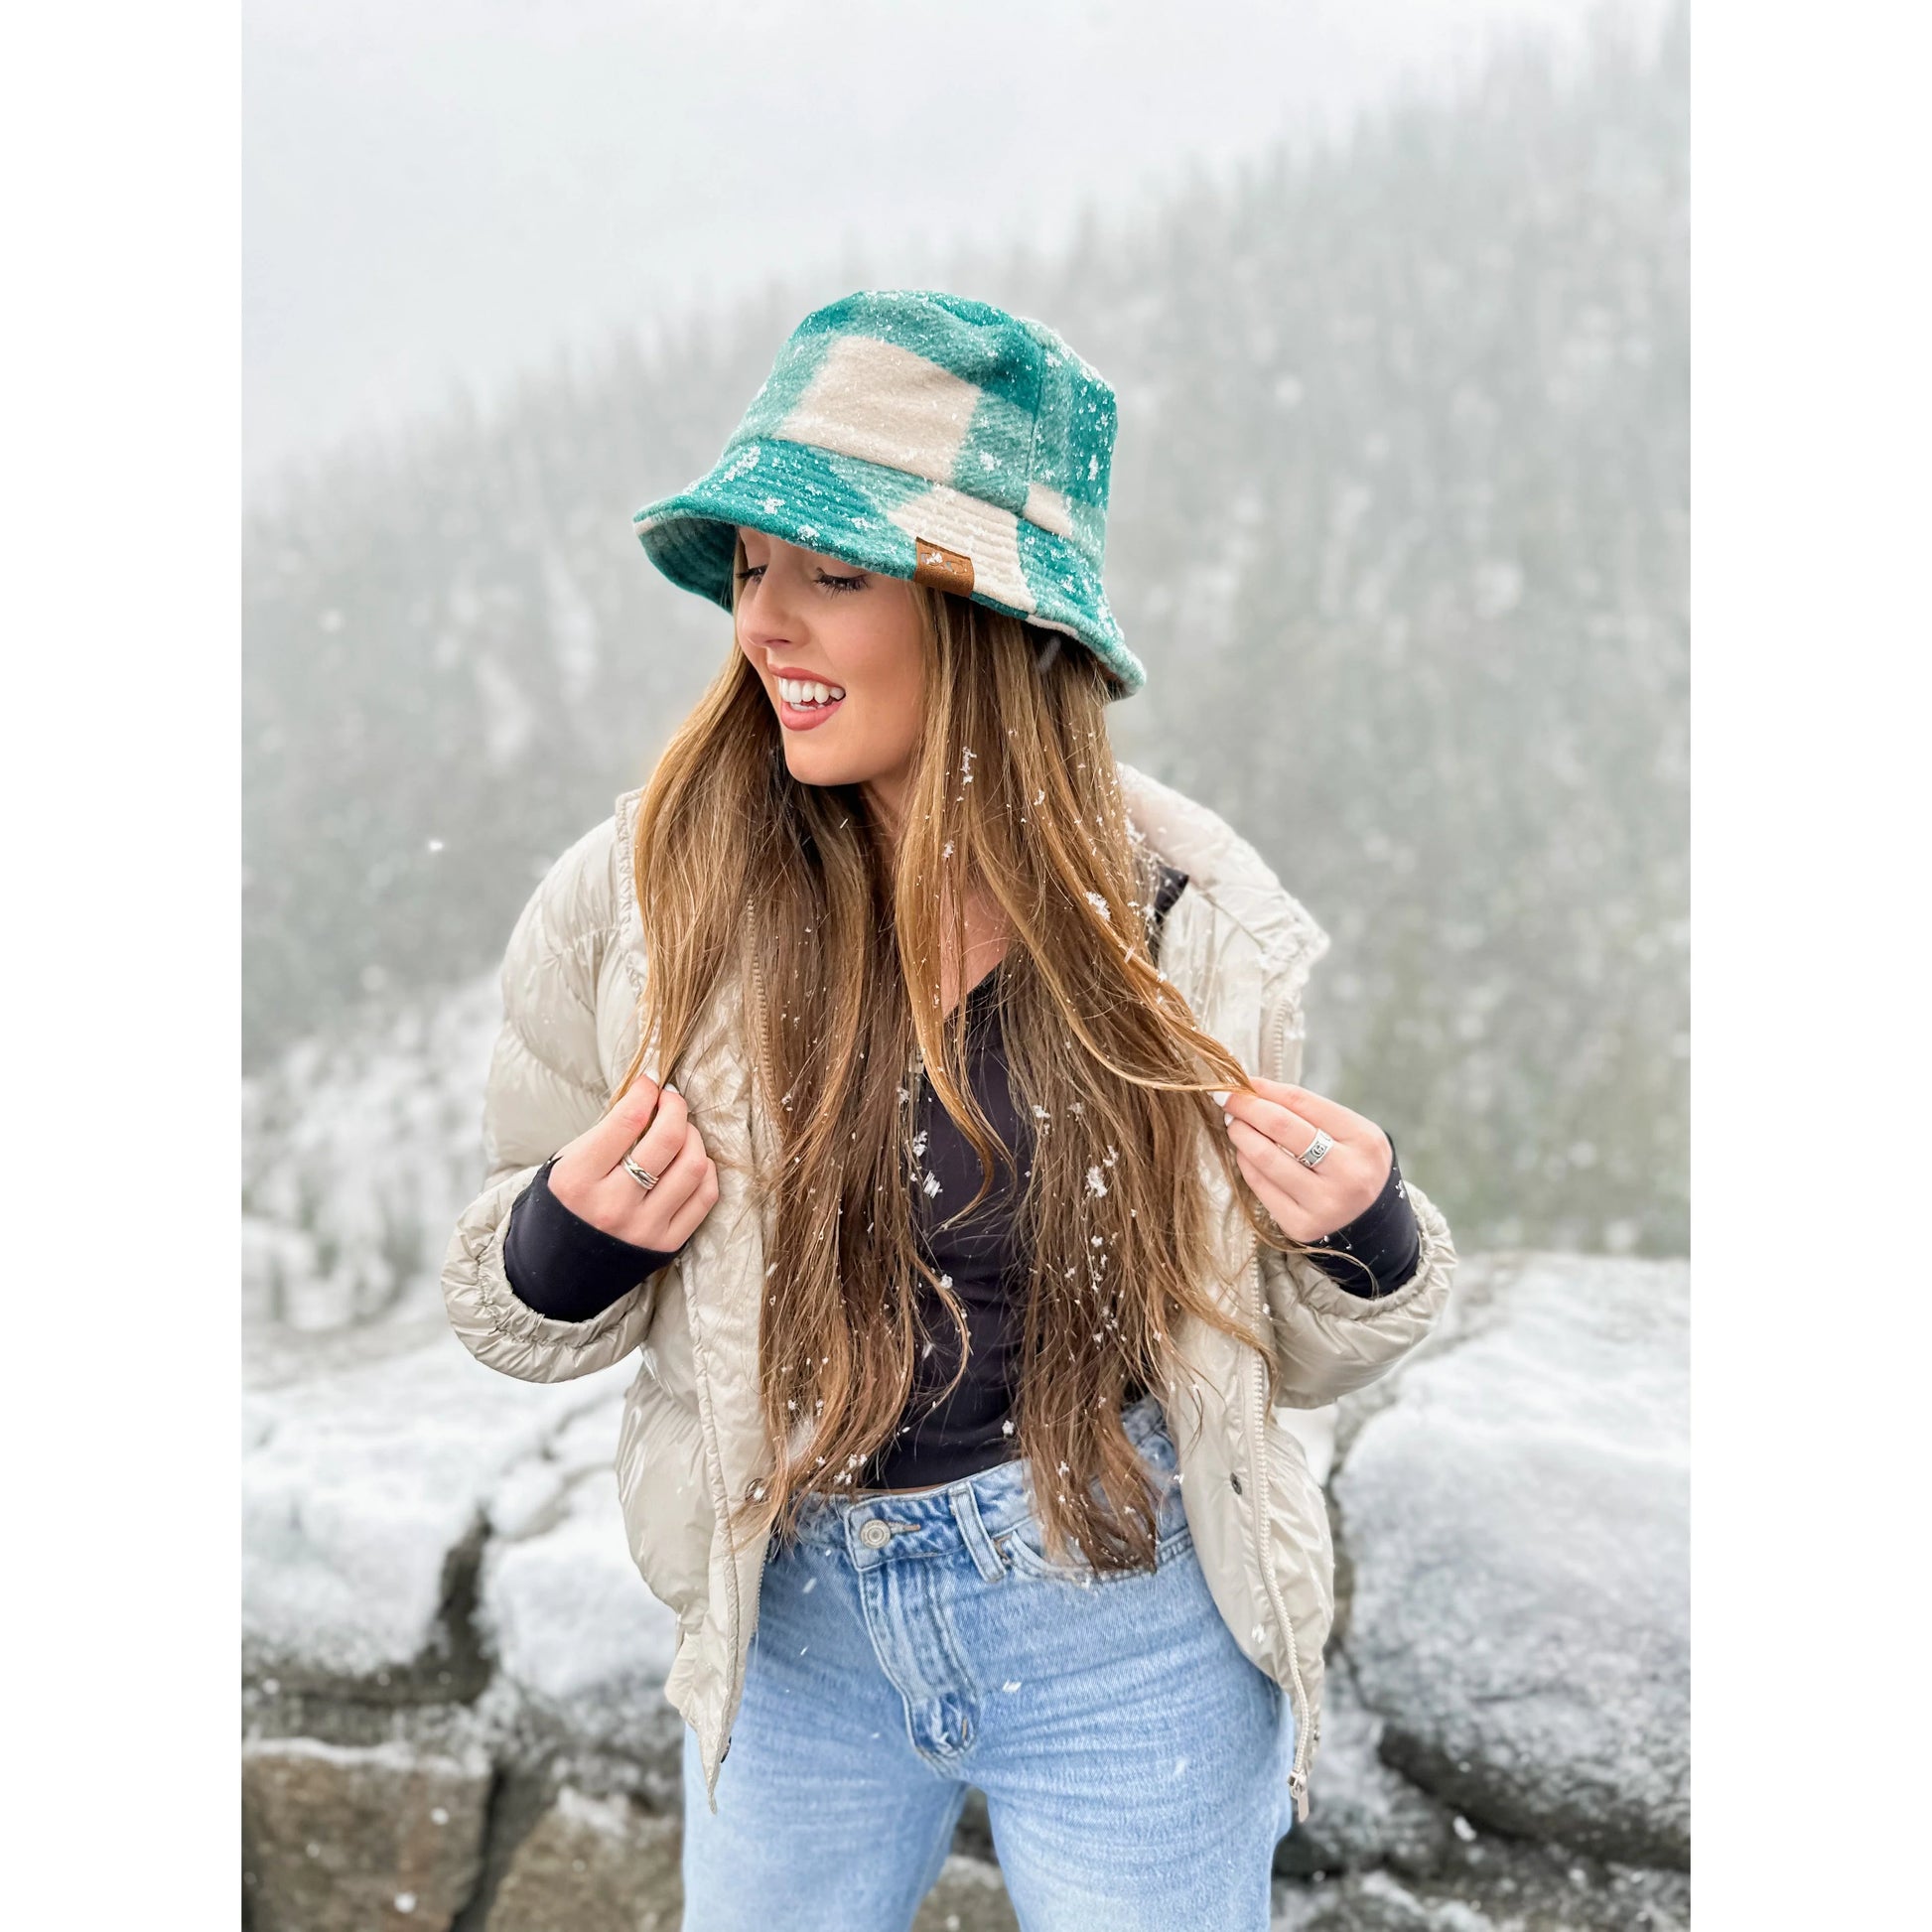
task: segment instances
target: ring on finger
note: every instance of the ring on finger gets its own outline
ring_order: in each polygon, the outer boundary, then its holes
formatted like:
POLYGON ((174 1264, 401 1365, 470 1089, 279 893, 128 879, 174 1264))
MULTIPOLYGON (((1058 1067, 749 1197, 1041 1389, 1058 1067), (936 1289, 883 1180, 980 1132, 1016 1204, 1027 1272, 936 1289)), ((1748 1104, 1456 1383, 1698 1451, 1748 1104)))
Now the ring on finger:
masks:
POLYGON ((626 1155, 621 1164, 624 1170, 646 1192, 657 1183, 657 1178, 638 1165, 630 1155, 626 1155))
MULTIPOLYGON (((1332 1138, 1324 1131, 1316 1128, 1313 1139, 1305 1150, 1293 1157, 1310 1170, 1317 1168, 1320 1162, 1334 1145, 1332 1138)), ((1284 1147, 1283 1152, 1294 1152, 1284 1147)))

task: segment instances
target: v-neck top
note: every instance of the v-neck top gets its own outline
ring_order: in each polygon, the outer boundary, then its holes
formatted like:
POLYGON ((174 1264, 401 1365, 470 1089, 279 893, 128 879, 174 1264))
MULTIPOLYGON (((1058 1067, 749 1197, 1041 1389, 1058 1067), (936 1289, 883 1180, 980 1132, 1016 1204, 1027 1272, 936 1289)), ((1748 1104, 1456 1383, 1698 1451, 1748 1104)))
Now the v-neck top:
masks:
POLYGON ((949 1396, 939 1398, 960 1359, 959 1333, 938 1293, 922 1275, 913 1286, 919 1341, 911 1394, 894 1437, 855 1475, 855 1487, 912 1488, 947 1482, 1007 1459, 1017 1451, 1010 1429, 1030 1261, 1016 1221, 1019 1200, 1031 1170, 1034 1136, 1011 1091, 997 996, 1002 968, 998 964, 966 993, 966 1075, 982 1113, 1014 1159, 1017 1174, 997 1156, 988 1191, 971 1217, 939 1225, 970 1202, 983 1176, 978 1157, 921 1072, 912 1146, 918 1163, 912 1200, 917 1245, 925 1261, 952 1286, 970 1330, 964 1375, 949 1396))
MULTIPOLYGON (((973 1199, 983 1173, 973 1148, 921 1072, 913 1143, 921 1177, 912 1194, 916 1236, 923 1259, 948 1282, 964 1312, 969 1336, 964 1371, 949 1395, 942 1395, 961 1357, 958 1328, 934 1286, 920 1275, 914 1289, 919 1340, 910 1395, 894 1435, 855 1474, 855 1488, 922 1488, 956 1480, 1019 1454, 1013 1421, 1032 1258, 1019 1226, 1019 1207, 1031 1170, 1035 1136, 1011 1089, 999 1008, 1002 960, 966 992, 966 1075, 982 1113, 1013 1158, 1012 1169, 996 1154, 986 1194, 970 1217, 940 1226, 973 1199)), ((1152 947, 1157 953, 1161 923, 1186 882, 1186 875, 1164 865, 1154 910, 1152 947)), ((1135 1383, 1123 1396, 1130 1403, 1144 1391, 1135 1383)))

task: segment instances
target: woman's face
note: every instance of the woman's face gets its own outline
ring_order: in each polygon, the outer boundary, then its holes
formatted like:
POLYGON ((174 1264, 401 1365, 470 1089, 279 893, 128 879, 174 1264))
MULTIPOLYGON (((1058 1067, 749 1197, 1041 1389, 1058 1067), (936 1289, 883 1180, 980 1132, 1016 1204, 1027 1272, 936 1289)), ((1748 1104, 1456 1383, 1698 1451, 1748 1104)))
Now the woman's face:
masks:
POLYGON ((919 724, 924 669, 921 635, 910 583, 871 572, 748 527, 741 527, 747 561, 737 608, 737 642, 759 673, 780 726, 788 770, 799 782, 816 785, 859 784, 896 820, 919 724), (835 701, 794 703, 820 695, 812 686, 829 686, 835 701))

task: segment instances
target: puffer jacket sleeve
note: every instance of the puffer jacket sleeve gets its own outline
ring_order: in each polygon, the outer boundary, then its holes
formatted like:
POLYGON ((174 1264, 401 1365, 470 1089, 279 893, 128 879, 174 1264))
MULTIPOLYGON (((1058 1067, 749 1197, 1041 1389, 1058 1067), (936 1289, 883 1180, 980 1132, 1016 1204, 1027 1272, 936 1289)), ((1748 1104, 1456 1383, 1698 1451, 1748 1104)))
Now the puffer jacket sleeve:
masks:
MULTIPOLYGON (((1262 1273, 1281 1370, 1275 1403, 1297 1409, 1319 1409, 1379 1379, 1423 1341, 1447 1309, 1456 1258, 1447 1220, 1405 1171, 1402 1181, 1420 1227, 1421 1256, 1412 1276, 1393 1292, 1373 1298, 1350 1294, 1308 1258, 1261 1247, 1262 1273)), ((1301 999, 1311 968, 1328 947, 1327 935, 1291 899, 1282 931, 1270 934, 1273 961, 1264 978, 1263 1030, 1280 1028, 1284 1040, 1283 1068, 1276 1077, 1292 1085, 1301 1081, 1306 1032, 1301 999)))
POLYGON ((1309 1409, 1324 1406, 1382 1377, 1427 1336, 1446 1309, 1456 1259, 1447 1221, 1405 1173, 1404 1183, 1421 1230, 1421 1259, 1409 1280, 1390 1294, 1370 1299, 1348 1293, 1306 1258, 1262 1248, 1263 1274, 1283 1375, 1274 1400, 1282 1406, 1309 1409))
POLYGON ((580 1323, 547 1317, 517 1300, 504 1270, 503 1247, 512 1205, 548 1158, 604 1117, 608 1098, 598 1051, 596 993, 605 949, 616 941, 616 823, 608 819, 569 849, 539 884, 512 930, 501 972, 502 1018, 487 1076, 483 1117, 486 1172, 482 1191, 460 1217, 443 1262, 442 1283, 450 1322, 465 1345, 485 1365, 527 1381, 560 1381, 602 1370, 639 1346, 649 1325, 662 1270, 649 1274, 598 1316, 580 1323))

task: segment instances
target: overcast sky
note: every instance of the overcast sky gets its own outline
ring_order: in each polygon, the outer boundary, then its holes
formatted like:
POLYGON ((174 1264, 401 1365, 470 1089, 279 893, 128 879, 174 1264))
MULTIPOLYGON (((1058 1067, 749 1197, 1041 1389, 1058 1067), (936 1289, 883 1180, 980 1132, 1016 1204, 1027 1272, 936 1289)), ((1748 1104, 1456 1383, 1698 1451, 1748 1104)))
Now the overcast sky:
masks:
MULTIPOLYGON (((347 432, 396 424, 440 405, 460 381, 482 397, 560 347, 728 298, 779 273, 852 262, 851 286, 926 283, 957 240, 1063 236, 1086 200, 1116 211, 1156 192, 1194 161, 1219 173, 1282 134, 1306 138, 1343 125, 1360 103, 1466 69, 1498 30, 1529 23, 1573 39, 1587 0, 712 0, 703 7, 650 0, 246 0, 244 11, 244 464, 251 488, 347 432)), ((1654 18, 1655 0, 1630 0, 1638 18, 1654 18)))

